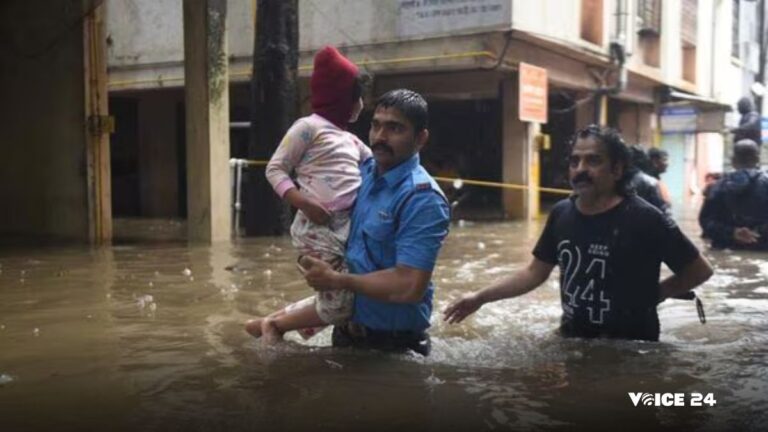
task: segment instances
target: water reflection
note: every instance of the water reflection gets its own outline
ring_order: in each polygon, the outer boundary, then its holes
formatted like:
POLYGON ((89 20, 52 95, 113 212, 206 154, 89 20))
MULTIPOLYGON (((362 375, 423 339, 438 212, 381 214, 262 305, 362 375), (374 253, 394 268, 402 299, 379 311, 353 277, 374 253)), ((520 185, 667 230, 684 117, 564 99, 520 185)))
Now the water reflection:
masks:
MULTIPOLYGON (((701 325, 691 302, 669 300, 660 307, 662 334, 660 343, 564 340, 552 334, 561 317, 556 273, 543 287, 523 297, 484 306, 480 313, 458 326, 445 326, 436 314, 433 320, 433 353, 429 358, 331 349, 328 330, 307 342, 293 335, 283 347, 263 348, 242 331, 241 323, 255 315, 263 315, 309 294, 296 269, 289 239, 251 239, 209 247, 171 243, 103 248, 20 248, 0 250, 0 427, 4 430, 42 429, 183 430, 285 430, 413 428, 420 430, 554 429, 619 427, 631 429, 755 430, 768 419, 768 264, 763 253, 707 252, 717 272, 700 292, 707 308, 708 324, 701 325), (629 392, 712 392, 717 400, 715 407, 689 408, 633 407, 629 392)), ((434 274, 438 287, 435 310, 442 310, 452 299, 525 265, 542 225, 535 223, 467 223, 455 225, 434 274)), ((691 219, 682 224, 688 233, 698 233, 691 219)))

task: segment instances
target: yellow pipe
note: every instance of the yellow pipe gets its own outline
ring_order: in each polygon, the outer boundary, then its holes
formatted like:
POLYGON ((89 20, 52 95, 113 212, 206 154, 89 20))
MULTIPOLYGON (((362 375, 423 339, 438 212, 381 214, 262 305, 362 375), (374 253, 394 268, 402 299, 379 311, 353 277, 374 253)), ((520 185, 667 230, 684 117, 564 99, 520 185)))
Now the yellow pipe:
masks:
MULTIPOLYGON (((395 64, 427 61, 464 58, 473 57, 488 57, 495 60, 497 58, 494 52, 486 51, 470 51, 461 53, 408 57, 378 60, 363 60, 355 63, 359 66, 364 66, 388 64, 395 64)), ((109 87, 119 87, 129 85, 134 85, 155 83, 162 85, 162 83, 169 82, 184 81, 184 76, 175 76, 166 78, 160 77, 149 79, 114 81, 109 83, 109 87)), ((252 76, 252 70, 249 71, 231 72, 229 76, 252 76)), ((312 65, 303 65, 297 69, 304 71, 312 70, 312 65)))
MULTIPOLYGON (((432 177, 436 180, 442 182, 452 182, 459 180, 465 184, 490 187, 495 187, 511 189, 526 190, 530 188, 525 185, 485 181, 442 177, 432 177)), ((538 191, 557 194, 570 195, 573 191, 565 189, 538 187, 538 191)), ((249 160, 244 160, 244 163, 249 166, 266 166, 269 161, 249 160)))

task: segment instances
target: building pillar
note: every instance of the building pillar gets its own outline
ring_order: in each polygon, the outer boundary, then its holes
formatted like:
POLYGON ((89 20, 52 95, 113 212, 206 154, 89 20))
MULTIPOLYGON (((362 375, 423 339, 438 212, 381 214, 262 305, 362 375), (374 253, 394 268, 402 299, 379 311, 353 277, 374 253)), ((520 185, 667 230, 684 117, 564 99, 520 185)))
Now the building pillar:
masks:
POLYGON ((107 70, 106 59, 107 53, 104 16, 104 5, 100 5, 84 17, 84 35, 85 107, 86 127, 88 211, 89 240, 93 244, 109 243, 112 238, 112 224, 110 146, 109 134, 113 131, 113 123, 108 114, 107 70))
POLYGON ((185 79, 186 116, 188 236, 190 240, 214 242, 229 239, 231 234, 231 199, 229 161, 230 152, 229 125, 228 61, 226 39, 226 0, 184 0, 184 27, 185 79))
POLYGON ((502 110, 502 178, 504 183, 526 186, 526 189, 504 189, 502 198, 504 213, 507 218, 520 219, 532 219, 538 215, 538 184, 539 178, 538 153, 535 149, 534 138, 541 128, 538 124, 527 123, 519 120, 519 93, 517 76, 511 79, 504 79, 501 84, 502 110))

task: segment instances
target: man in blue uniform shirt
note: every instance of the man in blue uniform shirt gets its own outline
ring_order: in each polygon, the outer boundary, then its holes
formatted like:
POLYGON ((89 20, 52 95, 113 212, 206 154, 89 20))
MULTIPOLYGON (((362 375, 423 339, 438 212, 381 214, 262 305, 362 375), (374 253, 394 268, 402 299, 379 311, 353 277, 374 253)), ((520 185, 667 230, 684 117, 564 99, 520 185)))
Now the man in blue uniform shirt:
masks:
POLYGON ((434 291, 431 276, 442 243, 448 232, 450 218, 448 203, 439 187, 420 164, 418 153, 428 140, 427 117, 427 103, 418 93, 401 89, 387 92, 376 103, 369 136, 373 156, 362 165, 362 181, 353 215, 346 256, 349 274, 335 272, 326 264, 311 257, 303 258, 301 264, 306 270, 305 277, 310 286, 319 291, 346 289, 355 292, 355 312, 349 324, 334 327, 333 345, 396 351, 413 351, 427 356, 430 350, 429 336, 426 331, 430 325, 434 291))

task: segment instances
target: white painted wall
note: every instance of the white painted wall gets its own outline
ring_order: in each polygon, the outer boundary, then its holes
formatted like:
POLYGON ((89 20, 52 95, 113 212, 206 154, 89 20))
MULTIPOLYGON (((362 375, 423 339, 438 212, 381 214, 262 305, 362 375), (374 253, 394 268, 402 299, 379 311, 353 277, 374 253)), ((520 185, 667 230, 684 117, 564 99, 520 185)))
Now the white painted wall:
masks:
MULTIPOLYGON (((476 33, 491 30, 505 30, 511 28, 512 0, 299 0, 300 50, 314 50, 328 44, 343 46, 378 43, 438 36, 476 33)), ((109 0, 107 4, 107 29, 111 41, 108 54, 108 65, 113 68, 128 67, 138 65, 159 65, 183 61, 183 31, 182 0, 109 0)), ((229 0, 227 15, 229 55, 236 57, 248 57, 252 56, 254 11, 252 0, 229 0)))
MULTIPOLYGON (((182 0, 107 0, 106 5, 106 27, 110 42, 108 48, 108 66, 113 68, 140 65, 165 64, 179 62, 183 62, 183 21, 182 0)), ((228 48, 231 55, 238 57, 252 55, 253 37, 253 12, 251 0, 228 0, 227 5, 228 48)))
MULTIPOLYGON (((604 7, 605 44, 601 48, 580 39, 581 0, 300 0, 300 50, 310 52, 326 44, 363 46, 363 51, 375 58, 376 48, 370 46, 379 43, 441 37, 445 40, 451 36, 515 28, 570 45, 605 52, 613 32, 616 0, 606 0, 604 7)), ((130 78, 125 72, 134 69, 144 72, 127 72, 151 83, 153 79, 181 74, 179 67, 183 60, 182 0, 108 0, 107 5, 107 27, 111 42, 108 59, 110 71, 120 73, 119 79, 130 78)), ((743 93, 745 76, 741 64, 730 61, 731 0, 699 0, 697 67, 697 89, 699 93, 731 104, 743 93), (710 48, 713 39, 717 42, 713 52, 710 48), (712 17, 716 20, 713 38, 712 17), (713 72, 712 59, 716 59, 713 72)), ((663 0, 662 5, 661 77, 668 84, 679 84, 681 80, 681 0, 663 0)), ((228 43, 230 56, 241 60, 232 73, 242 73, 249 66, 253 43, 253 0, 228 0, 228 43)), ((404 45, 397 50, 397 57, 426 54, 414 46, 404 45)), ((636 12, 636 0, 628 0, 629 12, 636 12)), ((754 5, 742 1, 744 16, 754 5)), ((633 58, 629 64, 637 64, 637 59, 633 58)))
POLYGON ((662 8, 661 57, 661 68, 664 81, 670 83, 675 83, 681 80, 682 73, 681 60, 681 0, 664 0, 661 2, 662 8))
POLYGON ((492 30, 503 30, 511 28, 512 0, 300 0, 300 50, 313 50, 328 44, 344 46, 396 41, 438 36, 474 33, 492 30))
POLYGON ((578 43, 580 35, 581 1, 555 0, 522 1, 518 0, 513 2, 513 12, 512 16, 514 28, 551 37, 572 43, 578 43))

